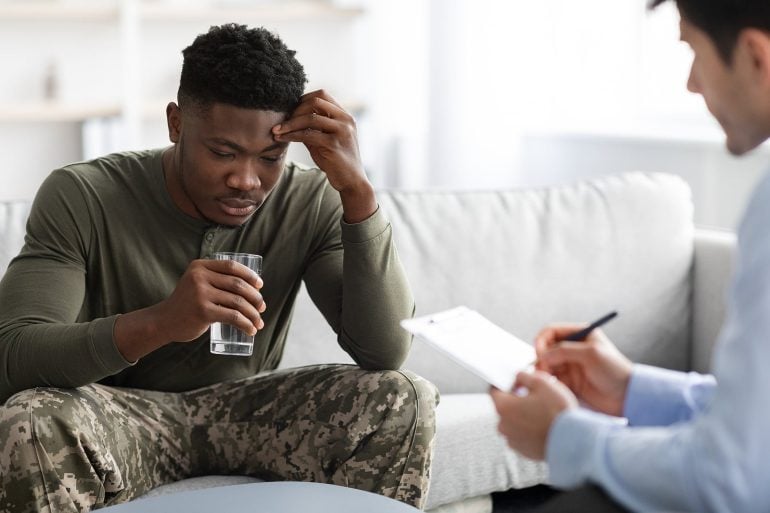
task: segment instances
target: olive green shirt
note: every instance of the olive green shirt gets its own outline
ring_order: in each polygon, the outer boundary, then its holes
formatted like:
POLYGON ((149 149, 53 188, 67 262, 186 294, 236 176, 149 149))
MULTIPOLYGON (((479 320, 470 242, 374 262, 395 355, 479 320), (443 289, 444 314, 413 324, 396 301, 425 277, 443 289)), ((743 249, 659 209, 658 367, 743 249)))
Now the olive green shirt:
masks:
POLYGON ((303 279, 311 297, 337 335, 339 344, 361 367, 375 369, 398 368, 408 353, 411 340, 397 322, 414 314, 413 299, 393 242, 390 224, 380 210, 359 224, 343 223, 340 198, 321 171, 288 164, 278 184, 261 207, 242 227, 222 226, 188 216, 174 205, 165 185, 160 150, 115 154, 55 170, 39 189, 30 214, 24 246, 0 282, 0 404, 16 391, 41 386, 74 387, 95 382, 117 386, 179 392, 218 382, 250 376, 276 367, 281 358, 297 293, 303 279), (264 329, 257 333, 252 357, 211 355, 208 332, 192 343, 171 343, 130 365, 117 349, 112 336, 116 316, 158 303, 168 297, 192 260, 209 257, 216 251, 254 252, 263 256, 264 329))

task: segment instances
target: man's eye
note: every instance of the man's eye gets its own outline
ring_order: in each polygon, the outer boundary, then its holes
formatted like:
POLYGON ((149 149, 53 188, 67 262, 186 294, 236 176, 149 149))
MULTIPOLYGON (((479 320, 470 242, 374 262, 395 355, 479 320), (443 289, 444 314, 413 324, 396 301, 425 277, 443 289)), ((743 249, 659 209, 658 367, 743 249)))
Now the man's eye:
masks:
POLYGON ((286 153, 282 153, 282 154, 274 156, 261 156, 262 160, 267 161, 265 162, 275 163, 279 161, 284 158, 285 154, 286 153))
POLYGON ((211 152, 218 157, 223 158, 233 158, 234 155, 230 153, 222 152, 209 148, 211 152))

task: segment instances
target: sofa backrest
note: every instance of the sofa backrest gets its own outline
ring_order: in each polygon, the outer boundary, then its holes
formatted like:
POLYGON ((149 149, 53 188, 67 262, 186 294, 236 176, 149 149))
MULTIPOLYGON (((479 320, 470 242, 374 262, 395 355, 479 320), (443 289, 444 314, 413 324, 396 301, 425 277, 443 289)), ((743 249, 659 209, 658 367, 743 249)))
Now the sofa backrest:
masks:
MULTIPOLYGON (((398 250, 408 275, 417 304, 417 315, 431 313, 459 305, 467 305, 528 342, 543 325, 556 320, 588 321, 616 308, 621 315, 604 329, 631 359, 677 369, 689 367, 691 269, 693 258, 693 228, 690 192, 685 182, 673 175, 630 173, 557 187, 488 192, 415 192, 381 191, 377 197, 392 223, 398 250)), ((351 360, 335 343, 335 337, 303 290, 298 300, 282 367, 351 360)), ((406 367, 434 381, 444 393, 485 391, 487 385, 416 339, 406 367)), ((0 275, 22 245, 28 202, 0 203, 0 275)))
MULTIPOLYGON (((431 313, 459 305, 467 305, 525 341, 532 341, 540 328, 552 321, 590 321, 613 309, 621 315, 604 329, 632 360, 679 369, 689 367, 691 271, 693 256, 693 227, 690 191, 686 183, 674 175, 630 173, 557 187, 489 192, 380 192, 377 198, 391 220, 399 254, 408 274, 417 305, 417 315, 431 313)), ((347 357, 333 345, 335 340, 304 294, 298 302, 282 366, 294 366, 319 361, 341 361, 347 357)), ((434 381, 444 393, 485 391, 488 386, 416 339, 406 367, 434 381)))

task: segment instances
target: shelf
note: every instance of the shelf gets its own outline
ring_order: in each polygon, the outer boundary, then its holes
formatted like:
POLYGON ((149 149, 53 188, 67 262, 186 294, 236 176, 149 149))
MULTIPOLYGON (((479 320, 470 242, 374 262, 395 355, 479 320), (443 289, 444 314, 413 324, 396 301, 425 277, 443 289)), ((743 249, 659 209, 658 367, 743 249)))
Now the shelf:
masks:
MULTIPOLYGON (((355 17, 363 13, 362 8, 348 7, 338 7, 322 1, 284 1, 247 6, 231 2, 214 2, 195 5, 166 2, 138 2, 140 17, 147 21, 172 21, 176 22, 207 21, 225 18, 232 20, 287 21, 295 20, 344 19, 355 17)), ((118 3, 106 2, 76 2, 45 0, 14 0, 4 2, 0 1, 0 21, 83 21, 94 22, 117 21, 121 15, 118 3)))
POLYGON ((361 8, 343 8, 319 1, 286 1, 282 2, 269 2, 259 5, 245 6, 224 2, 201 6, 178 5, 158 3, 147 3, 142 5, 141 12, 142 18, 147 21, 203 21, 208 22, 219 19, 237 20, 240 22, 257 19, 262 23, 269 21, 327 20, 352 18, 364 13, 361 8))
MULTIPOLYGON (((19 122, 80 122, 95 118, 102 118, 120 116, 122 112, 121 107, 117 104, 88 105, 59 103, 55 102, 41 102, 26 104, 0 104, 0 123, 19 122)), ((144 120, 163 119, 166 106, 170 100, 157 100, 148 102, 142 105, 140 115, 144 120)), ((344 107, 355 116, 361 115, 365 110, 365 104, 359 101, 343 102, 344 107)))
MULTIPOLYGON (((364 13, 363 9, 356 7, 340 7, 327 0, 197 0, 0 0, 0 22, 80 22, 115 23, 120 33, 124 56, 136 57, 141 48, 140 40, 142 24, 156 22, 197 22, 216 23, 224 21, 238 20, 243 22, 292 21, 347 20, 364 13)), ((0 122, 74 122, 121 115, 123 106, 116 102, 108 105, 66 104, 55 102, 40 102, 18 105, 6 99, 4 104, 0 102, 0 122)), ((166 103, 151 100, 142 102, 136 113, 133 108, 130 113, 146 119, 156 116, 164 111, 166 103)), ((354 102, 347 108, 355 114, 364 110, 361 102, 354 102)), ((133 77, 137 74, 137 70, 129 69, 126 73, 133 77)))
POLYGON ((40 1, 30 0, 23 2, 17 0, 10 2, 0 3, 0 20, 23 21, 95 21, 100 22, 117 20, 119 11, 117 5, 109 2, 99 3, 70 3, 54 1, 40 1))
POLYGON ((118 116, 121 111, 119 106, 114 104, 92 105, 65 104, 53 102, 48 103, 42 102, 41 103, 29 104, 0 105, 0 122, 80 122, 88 119, 118 116))

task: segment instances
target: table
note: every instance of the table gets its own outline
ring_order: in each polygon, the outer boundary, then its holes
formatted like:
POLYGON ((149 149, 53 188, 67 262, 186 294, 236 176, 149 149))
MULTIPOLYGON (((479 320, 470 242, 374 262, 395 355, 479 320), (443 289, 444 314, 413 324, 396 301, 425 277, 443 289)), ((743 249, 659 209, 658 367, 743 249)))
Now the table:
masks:
POLYGON ((419 510, 403 503, 380 495, 351 488, 328 484, 297 482, 262 482, 256 483, 226 486, 182 492, 156 497, 144 498, 99 510, 111 513, 244 513, 307 513, 311 512, 348 513, 418 513, 419 510))

